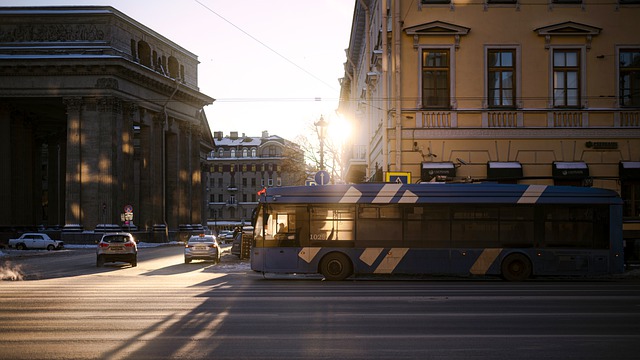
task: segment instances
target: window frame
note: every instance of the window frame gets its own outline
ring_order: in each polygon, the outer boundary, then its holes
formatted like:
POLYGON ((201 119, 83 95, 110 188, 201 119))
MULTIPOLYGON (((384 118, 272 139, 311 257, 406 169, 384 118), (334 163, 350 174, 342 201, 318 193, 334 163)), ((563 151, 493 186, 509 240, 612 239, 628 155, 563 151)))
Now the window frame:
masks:
POLYGON ((583 102, 586 97, 586 81, 585 60, 584 62, 586 50, 584 46, 558 46, 556 47, 550 47, 549 56, 549 85, 550 107, 557 109, 580 109, 584 107, 583 102), (556 82, 556 73, 560 72, 566 74, 574 70, 577 72, 576 78, 578 83, 576 87, 571 89, 577 91, 577 97, 576 104, 568 105, 569 98, 566 83, 566 75, 565 78, 565 86, 561 88, 557 87, 556 82), (560 52, 567 53, 572 52, 578 55, 576 66, 555 66, 555 55, 560 52), (564 89, 565 96, 563 96, 564 106, 558 103, 556 95, 556 90, 564 89))
MULTIPOLYGON (((423 109, 445 109, 449 110, 453 108, 453 102, 455 91, 455 45, 442 45, 440 46, 420 46, 418 51, 419 61, 418 77, 420 100, 419 107, 423 109), (425 69, 431 68, 424 65, 425 56, 425 52, 434 52, 436 51, 442 51, 447 53, 448 60, 447 73, 447 88, 443 90, 446 96, 441 105, 439 100, 437 105, 429 105, 425 104, 427 97, 425 90, 424 77, 425 69)), ((433 68, 444 69, 441 65, 440 67, 433 67, 433 68)))
MULTIPOLYGON (((492 109, 513 109, 518 108, 518 100, 520 93, 520 49, 516 46, 487 46, 485 49, 485 97, 487 106, 485 107, 492 109), (491 77, 492 69, 503 69, 500 71, 505 71, 504 69, 511 69, 512 73, 512 84, 511 89, 512 93, 511 98, 512 105, 504 105, 502 99, 499 105, 492 104, 491 98, 491 77), (502 66, 491 66, 489 62, 489 57, 491 53, 496 53, 499 52, 512 52, 513 60, 512 66, 508 67, 502 66)), ((499 89, 492 89, 495 90, 500 90, 502 96, 503 86, 499 89)))
MULTIPOLYGON (((620 59, 623 53, 640 53, 640 48, 631 46, 621 46, 616 49, 617 69, 617 93, 618 103, 620 107, 628 108, 631 107, 640 107, 640 91, 636 96, 634 101, 633 97, 629 97, 629 102, 627 103, 623 100, 625 99, 624 95, 625 89, 623 89, 623 73, 632 73, 634 72, 638 74, 638 82, 635 87, 640 88, 640 63, 635 67, 622 67, 620 59), (628 70, 622 70, 624 69, 630 69, 628 70)), ((631 92, 634 88, 632 79, 630 86, 626 89, 631 92)))

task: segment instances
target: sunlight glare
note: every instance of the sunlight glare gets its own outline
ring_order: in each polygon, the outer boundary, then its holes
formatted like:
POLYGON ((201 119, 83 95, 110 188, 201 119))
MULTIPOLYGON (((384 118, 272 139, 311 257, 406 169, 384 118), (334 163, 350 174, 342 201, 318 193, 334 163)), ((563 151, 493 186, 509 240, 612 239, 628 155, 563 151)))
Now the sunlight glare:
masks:
POLYGON ((339 115, 335 115, 329 122, 328 133, 328 140, 334 143, 339 144, 344 144, 348 140, 351 135, 352 128, 351 123, 339 115))

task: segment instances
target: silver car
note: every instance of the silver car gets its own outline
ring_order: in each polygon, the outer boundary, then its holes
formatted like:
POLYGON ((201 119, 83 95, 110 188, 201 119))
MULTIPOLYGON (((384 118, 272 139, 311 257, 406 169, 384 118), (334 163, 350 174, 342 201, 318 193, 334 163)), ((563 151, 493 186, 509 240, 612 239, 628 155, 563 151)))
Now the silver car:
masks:
POLYGON ((212 235, 201 234, 197 236, 191 236, 185 245, 184 252, 184 259, 185 263, 189 263, 193 260, 198 259, 209 260, 213 260, 216 264, 220 262, 221 253, 216 237, 212 235))
POLYGON ((102 267, 107 262, 129 262, 133 268, 137 266, 137 244, 132 234, 124 232, 120 232, 116 233, 107 233, 103 235, 96 249, 96 254, 97 258, 96 263, 97 267, 102 267))

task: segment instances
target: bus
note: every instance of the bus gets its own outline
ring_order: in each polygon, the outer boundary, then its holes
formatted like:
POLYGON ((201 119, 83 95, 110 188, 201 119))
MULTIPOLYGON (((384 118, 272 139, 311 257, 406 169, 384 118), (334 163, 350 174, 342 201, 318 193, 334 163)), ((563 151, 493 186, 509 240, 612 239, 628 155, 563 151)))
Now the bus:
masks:
POLYGON ((499 276, 508 281, 522 281, 534 276, 590 276, 622 273, 624 269, 622 226, 622 201, 615 191, 595 188, 559 186, 484 183, 412 184, 367 183, 363 184, 287 187, 269 188, 262 192, 255 214, 254 236, 251 253, 251 270, 264 273, 322 274, 326 280, 343 280, 349 277, 366 274, 411 274, 469 276, 499 276))

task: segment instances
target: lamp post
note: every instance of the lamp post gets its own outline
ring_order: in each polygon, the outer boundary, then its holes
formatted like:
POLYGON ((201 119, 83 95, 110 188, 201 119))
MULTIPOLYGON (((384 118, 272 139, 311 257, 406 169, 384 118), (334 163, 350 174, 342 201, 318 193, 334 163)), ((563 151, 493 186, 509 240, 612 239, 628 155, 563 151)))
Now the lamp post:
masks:
POLYGON ((326 131, 328 126, 328 122, 325 121, 322 115, 321 116, 318 122, 314 123, 316 127, 318 135, 320 146, 320 170, 324 170, 324 140, 326 136, 326 131))

